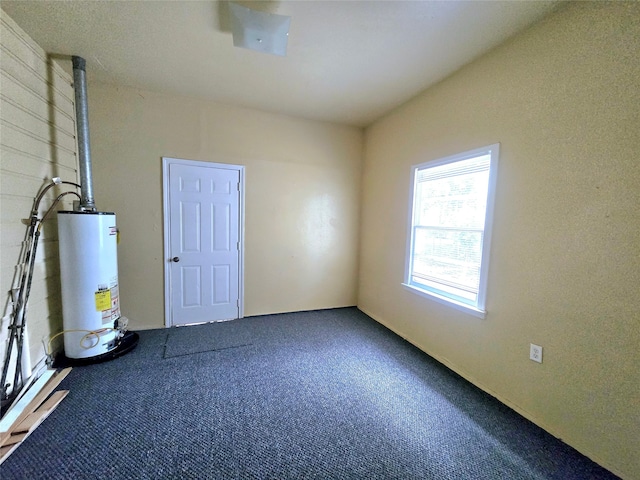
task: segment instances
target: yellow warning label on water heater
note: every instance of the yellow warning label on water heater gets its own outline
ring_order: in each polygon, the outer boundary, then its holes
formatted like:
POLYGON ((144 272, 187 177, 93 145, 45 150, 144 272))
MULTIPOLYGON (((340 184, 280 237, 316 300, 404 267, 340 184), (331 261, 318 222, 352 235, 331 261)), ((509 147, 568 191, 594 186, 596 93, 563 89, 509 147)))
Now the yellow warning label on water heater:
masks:
POLYGON ((110 290, 105 290, 103 291, 99 291, 95 292, 95 299, 96 311, 103 311, 111 308, 111 295, 110 290))

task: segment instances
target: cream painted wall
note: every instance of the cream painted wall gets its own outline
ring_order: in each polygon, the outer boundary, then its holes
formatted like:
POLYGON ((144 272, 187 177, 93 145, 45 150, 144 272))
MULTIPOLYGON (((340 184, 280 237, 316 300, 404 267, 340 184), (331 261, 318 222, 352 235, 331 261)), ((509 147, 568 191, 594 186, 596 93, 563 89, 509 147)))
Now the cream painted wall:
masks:
POLYGON ((122 313, 129 318, 133 329, 164 327, 163 260, 162 156, 246 165, 245 273, 245 316, 356 305, 358 228, 363 133, 361 129, 299 119, 186 98, 91 83, 88 88, 95 198, 99 209, 116 212, 121 238, 119 249, 119 273, 122 313))
POLYGON ((578 3, 566 7, 370 126, 366 133, 358 307, 566 442, 624 478, 640 478, 640 415, 640 293, 640 3, 578 3), (500 160, 487 303, 488 317, 482 320, 415 295, 402 288, 406 243, 411 165, 494 143, 501 142, 500 160), (544 346, 544 364, 528 360, 530 342, 544 346))

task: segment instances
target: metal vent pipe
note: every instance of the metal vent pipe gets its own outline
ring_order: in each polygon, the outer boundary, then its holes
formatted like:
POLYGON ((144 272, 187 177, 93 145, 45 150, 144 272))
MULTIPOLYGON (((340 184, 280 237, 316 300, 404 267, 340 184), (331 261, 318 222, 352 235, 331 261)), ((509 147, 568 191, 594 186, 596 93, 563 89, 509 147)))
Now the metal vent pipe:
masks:
POLYGON ((79 161, 79 166, 81 189, 81 198, 79 208, 80 211, 96 211, 93 192, 91 164, 88 117, 86 75, 85 67, 86 63, 84 58, 76 56, 72 56, 75 101, 76 121, 79 161))

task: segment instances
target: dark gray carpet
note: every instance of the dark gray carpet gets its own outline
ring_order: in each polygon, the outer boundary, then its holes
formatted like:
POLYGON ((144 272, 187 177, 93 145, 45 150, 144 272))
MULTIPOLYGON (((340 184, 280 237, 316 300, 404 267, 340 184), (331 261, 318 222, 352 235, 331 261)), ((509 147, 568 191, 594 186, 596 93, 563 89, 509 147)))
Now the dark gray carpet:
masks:
MULTIPOLYGON (((134 351, 111 362, 75 368, 61 385, 71 392, 53 413, 0 468, 1 479, 387 479, 614 479, 613 475, 487 395, 354 308, 248 318, 224 324, 232 337, 235 326, 251 338, 251 345, 164 358, 169 330, 140 331, 140 343, 134 351)), ((179 328, 182 342, 198 344, 221 324, 179 328)))
POLYGON ((248 346, 253 343, 255 336, 253 331, 250 327, 250 322, 231 321, 185 327, 171 328, 167 336, 164 353, 164 358, 176 357, 211 351, 248 346))

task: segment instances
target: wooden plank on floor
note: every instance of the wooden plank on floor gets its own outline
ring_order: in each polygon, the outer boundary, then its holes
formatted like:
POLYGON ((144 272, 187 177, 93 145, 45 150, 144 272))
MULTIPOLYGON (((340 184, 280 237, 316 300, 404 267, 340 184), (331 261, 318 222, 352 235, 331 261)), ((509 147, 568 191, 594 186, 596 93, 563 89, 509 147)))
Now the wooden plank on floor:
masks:
POLYGON ((22 432, 24 433, 10 435, 2 444, 1 447, 9 446, 14 445, 21 442, 28 436, 28 432, 22 432))
POLYGON ((66 390, 53 392, 72 369, 70 367, 58 372, 51 370, 45 371, 41 377, 37 379, 5 415, 0 422, 0 465, 53 411, 70 391, 66 390))
MULTIPOLYGON (((29 417, 27 422, 23 422, 29 431, 12 434, 5 440, 0 448, 0 465, 4 462, 17 447, 44 421, 53 411, 66 396, 70 392, 67 390, 62 390, 56 392, 33 413, 29 417)), ((21 423, 20 427, 24 428, 21 423)))
POLYGON ((11 445, 7 445, 7 446, 0 447, 0 466, 11 454, 12 452, 16 450, 21 443, 22 442, 11 445))
MULTIPOLYGON (((37 394, 30 403, 16 419, 13 424, 12 427, 19 425, 21 423, 40 406, 49 395, 57 388, 64 378, 68 375, 72 368, 70 367, 54 374, 44 386, 37 394)), ((13 431, 13 427, 9 429, 13 431)))
MULTIPOLYGON (((46 370, 43 374, 29 389, 21 399, 9 409, 9 411, 4 415, 0 421, 0 432, 5 432, 10 431, 11 427, 22 413, 30 405, 32 401, 39 393, 56 372, 55 370, 46 370)), ((38 405, 36 406, 26 414, 32 413, 38 405)))
MULTIPOLYGON (((28 432, 34 425, 38 424, 40 416, 39 412, 34 412, 28 416, 17 426, 13 428, 10 432, 11 436, 22 433, 28 432)), ((4 445, 4 442, 0 445, 4 445)))
POLYGON ((8 457, 11 452, 17 448, 17 445, 11 445, 4 447, 0 447, 0 464, 3 462, 6 457, 8 457))
POLYGON ((28 416, 12 430, 12 434, 16 434, 33 431, 40 423, 42 423, 66 396, 70 392, 67 390, 62 390, 56 392, 33 413, 28 416))

